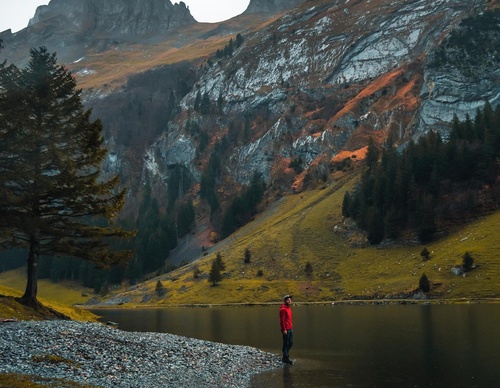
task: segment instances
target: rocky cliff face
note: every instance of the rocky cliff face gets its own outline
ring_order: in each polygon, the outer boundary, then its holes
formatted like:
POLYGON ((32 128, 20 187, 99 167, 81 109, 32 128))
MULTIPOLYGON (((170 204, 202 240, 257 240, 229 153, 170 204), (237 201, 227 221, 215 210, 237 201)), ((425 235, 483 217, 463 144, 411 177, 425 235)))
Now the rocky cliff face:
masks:
POLYGON ((164 34, 177 27, 196 22, 183 2, 174 5, 168 0, 145 0, 141 1, 127 0, 52 0, 48 5, 38 7, 35 16, 29 21, 29 27, 39 23, 52 23, 58 21, 66 31, 72 29, 83 34, 102 34, 143 36, 149 34, 164 34))
MULTIPOLYGON (((169 90, 155 89, 149 93, 158 115, 146 125, 147 105, 129 109, 138 93, 131 88, 118 91, 121 95, 131 94, 127 104, 117 111, 127 112, 127 122, 137 123, 127 134, 138 133, 123 146, 119 146, 122 127, 108 130, 111 155, 108 167, 110 172, 119 170, 130 191, 131 202, 138 198, 145 182, 153 182, 158 198, 166 195, 173 172, 180 166, 192 182, 200 183, 206 164, 214 154, 220 159, 219 183, 221 200, 230 197, 232 188, 248 183, 255 171, 261 173, 270 189, 281 192, 316 184, 332 172, 332 159, 346 151, 354 153, 365 147, 370 138, 382 144, 389 136, 400 146, 431 129, 437 130, 446 136, 448 125, 455 113, 461 120, 488 101, 493 105, 500 103, 500 52, 499 12, 489 13, 499 2, 483 0, 376 0, 364 1, 348 0, 268 1, 252 0, 245 14, 273 12, 289 9, 282 17, 260 29, 241 31, 244 41, 229 55, 199 59, 190 76, 189 90, 179 86, 169 95, 169 90), (174 99, 176 106, 168 120, 162 120, 161 103, 170 104, 174 99), (146 130, 152 137, 144 144, 146 130), (137 142, 143 147, 130 151, 137 142)), ((52 0, 48 7, 39 8, 29 27, 7 43, 5 52, 18 42, 53 43, 58 54, 84 49, 86 45, 99 46, 100 42, 134 37, 140 42, 194 22, 184 4, 173 6, 170 1, 150 0, 139 2, 131 0, 52 0)), ((89 105, 101 106, 100 112, 107 112, 105 99, 89 100, 89 105)), ((149 96, 143 84, 140 96, 149 96)))
POLYGON ((39 6, 34 16, 30 21, 28 27, 15 34, 3 34, 2 38, 12 52, 27 50, 31 47, 43 45, 47 47, 52 51, 57 51, 59 60, 63 62, 74 60, 89 50, 100 52, 114 45, 126 42, 146 42, 152 39, 158 41, 158 38, 176 30, 180 27, 196 23, 183 1, 174 5, 169 0, 53 0, 47 5, 39 6))
MULTIPOLYGON (((462 19, 481 14, 487 2, 480 0, 463 1, 451 0, 408 0, 395 2, 380 0, 369 1, 306 1, 263 30, 248 37, 242 47, 229 59, 221 60, 206 69, 195 89, 184 98, 181 105, 186 117, 195 118, 203 125, 203 118, 192 111, 198 93, 205 94, 210 101, 224 100, 224 112, 219 118, 219 128, 229 125, 232 117, 246 114, 256 119, 252 122, 253 136, 247 143, 235 146, 224 164, 226 175, 245 185, 256 170, 262 173, 268 183, 275 181, 281 166, 294 159, 300 159, 304 169, 316 170, 315 178, 324 175, 332 158, 342 150, 354 150, 365 146, 369 137, 383 141, 390 135, 402 144, 428 130, 435 129, 445 132, 454 113, 461 118, 467 113, 473 115, 477 107, 486 101, 497 102, 500 89, 498 77, 499 64, 495 58, 488 67, 476 68, 474 79, 459 72, 452 63, 429 67, 430 55, 460 23, 462 19)), ((176 143, 163 138, 157 145, 168 160, 174 159, 176 143)), ((169 126, 170 139, 180 137, 172 135, 186 124, 182 119, 180 124, 169 126)), ((197 144, 192 137, 183 140, 197 144)), ((194 159, 188 165, 195 166, 194 159)))
POLYGON ((498 14, 489 13, 473 19, 463 20, 429 56, 424 72, 424 83, 420 96, 422 102, 418 114, 419 127, 422 131, 429 127, 446 128, 446 123, 450 122, 456 114, 460 119, 464 119, 467 114, 472 118, 476 110, 484 106, 485 101, 489 101, 492 106, 500 105, 500 59, 498 54, 500 49, 500 31, 498 27, 500 19, 498 14))

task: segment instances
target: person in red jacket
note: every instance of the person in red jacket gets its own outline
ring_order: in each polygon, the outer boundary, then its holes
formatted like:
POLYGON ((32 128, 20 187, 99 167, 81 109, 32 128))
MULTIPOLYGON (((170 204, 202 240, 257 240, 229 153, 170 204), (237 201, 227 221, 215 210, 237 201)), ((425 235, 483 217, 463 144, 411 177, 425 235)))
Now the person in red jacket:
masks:
POLYGON ((280 318, 280 328, 282 333, 283 343, 282 349, 283 355, 282 361, 287 364, 292 365, 293 361, 289 357, 289 352, 293 344, 293 323, 291 306, 292 300, 292 295, 285 295, 283 298, 283 303, 280 308, 279 314, 280 318))

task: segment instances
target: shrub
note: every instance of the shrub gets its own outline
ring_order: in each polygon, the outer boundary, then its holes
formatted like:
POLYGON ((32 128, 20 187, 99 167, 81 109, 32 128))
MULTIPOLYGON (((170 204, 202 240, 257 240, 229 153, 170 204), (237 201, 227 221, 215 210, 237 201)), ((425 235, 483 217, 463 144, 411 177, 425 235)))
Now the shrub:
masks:
POLYGON ((469 271, 473 269, 474 258, 467 252, 465 252, 465 253, 462 258, 463 258, 463 262, 462 266, 465 271, 469 271))
POLYGON ((249 264, 251 261, 251 253, 249 249, 250 248, 246 248, 244 254, 244 262, 245 264, 249 264))
POLYGON ((425 261, 429 260, 430 253, 426 247, 424 247, 422 251, 421 250, 420 254, 423 258, 425 261))
POLYGON ((158 296, 160 296, 160 297, 164 295, 165 289, 161 281, 159 279, 156 284, 155 290, 158 296))
POLYGON ((421 275, 419 282, 419 288, 422 292, 426 293, 430 291, 430 283, 426 275, 424 274, 421 275))
POLYGON ((313 269, 313 268, 310 262, 307 262, 304 269, 307 277, 310 278, 312 277, 313 269))

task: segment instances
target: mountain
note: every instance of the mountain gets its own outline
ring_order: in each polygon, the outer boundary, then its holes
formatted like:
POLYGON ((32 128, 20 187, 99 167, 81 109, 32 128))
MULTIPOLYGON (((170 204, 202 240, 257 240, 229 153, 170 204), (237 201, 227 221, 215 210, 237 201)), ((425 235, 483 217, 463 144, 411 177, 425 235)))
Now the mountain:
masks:
POLYGON ((28 26, 33 26, 39 23, 53 24, 58 23, 60 29, 67 31, 73 29, 83 34, 89 34, 132 35, 141 36, 149 34, 164 34, 180 26, 195 23, 194 19, 183 2, 174 5, 168 0, 152 0, 141 2, 130 0, 116 0, 112 2, 104 0, 53 0, 47 5, 38 7, 34 16, 30 21, 28 26))
POLYGON ((11 44, 11 51, 17 51, 19 46, 23 49, 27 46, 35 47, 43 45, 58 53, 58 57, 63 62, 76 59, 77 55, 83 55, 90 50, 100 52, 124 42, 138 42, 157 41, 161 37, 178 30, 182 27, 192 25, 196 22, 183 2, 174 5, 170 0, 149 0, 145 1, 123 0, 53 0, 47 5, 43 5, 38 7, 34 16, 29 22, 28 27, 12 35, 9 30, 0 35, 6 44, 11 44))
POLYGON ((473 0, 339 0, 277 1, 253 0, 242 15, 221 23, 209 24, 195 22, 185 5, 157 0, 52 0, 47 7, 40 7, 27 28, 15 34, 8 31, 0 35, 5 47, 0 55, 12 62, 22 64, 30 47, 45 44, 73 71, 83 91, 86 105, 93 108, 94 116, 102 119, 110 153, 105 168, 110 174, 118 173, 129 192, 124 217, 135 221, 150 195, 158 201, 161 213, 177 213, 181 203, 192 201, 196 214, 195 241, 178 261, 195 259, 203 247, 212 246, 224 222, 224 215, 238 196, 243 194, 257 172, 266 183, 265 204, 273 204, 277 198, 330 184, 338 180, 338 160, 362 158, 370 139, 382 146, 389 138, 399 149, 431 130, 439 131, 446 140, 453 116, 463 119, 474 114, 487 101, 493 106, 500 104, 499 1, 473 0))
POLYGON ((272 188, 283 192, 301 186, 297 176, 286 176, 288 163, 294 158, 302 160, 302 167, 314 182, 329 172, 329 163, 334 156, 345 150, 353 151, 365 147, 370 137, 382 142, 391 135, 399 145, 432 129, 441 131, 445 136, 454 113, 462 120, 468 113, 471 117, 486 100, 495 105, 499 103, 499 62, 489 49, 474 45, 474 40, 498 42, 498 29, 481 30, 481 15, 489 4, 483 1, 394 1, 374 0, 355 2, 307 1, 257 32, 246 35, 244 44, 230 57, 202 67, 195 87, 180 102, 181 113, 149 150, 147 173, 155 177, 165 166, 178 164, 187 168, 196 181, 202 173, 195 151, 200 142, 185 131, 187 123, 195 121, 210 137, 227 138, 235 126, 241 128, 244 116, 250 129, 248 139, 233 141, 225 150, 223 175, 240 184, 248 184, 254 171, 259 171, 272 188), (491 58, 471 67, 459 68, 452 62, 435 62, 438 50, 464 58, 491 58), (203 94, 211 104, 221 103, 221 114, 209 115, 211 120, 195 111, 196 98, 203 94), (464 30, 465 37, 458 45, 447 40, 451 33, 464 30), (479 17, 474 28, 462 26, 461 20, 479 17), (473 47, 478 47, 476 55, 468 51, 473 47))

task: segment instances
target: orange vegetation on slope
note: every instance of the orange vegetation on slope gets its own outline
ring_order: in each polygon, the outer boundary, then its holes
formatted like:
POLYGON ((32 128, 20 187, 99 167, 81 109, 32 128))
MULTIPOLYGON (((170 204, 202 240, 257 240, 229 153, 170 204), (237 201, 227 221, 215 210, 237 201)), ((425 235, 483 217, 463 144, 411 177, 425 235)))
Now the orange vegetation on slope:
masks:
POLYGON ((359 160, 363 160, 366 156, 368 148, 368 146, 365 146, 361 148, 354 151, 342 151, 335 155, 332 159, 333 162, 340 162, 348 158, 359 160))
POLYGON ((370 84, 365 88, 354 98, 347 102, 343 109, 338 112, 333 118, 333 121, 337 121, 341 117, 350 112, 356 111, 358 106, 361 101, 387 86, 389 84, 396 78, 402 74, 402 70, 399 69, 393 72, 385 74, 380 77, 370 84))

